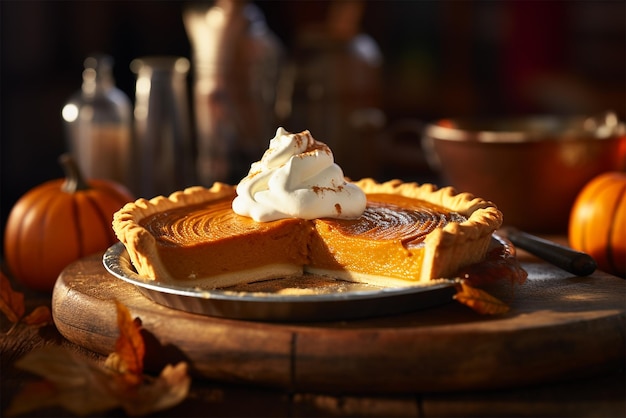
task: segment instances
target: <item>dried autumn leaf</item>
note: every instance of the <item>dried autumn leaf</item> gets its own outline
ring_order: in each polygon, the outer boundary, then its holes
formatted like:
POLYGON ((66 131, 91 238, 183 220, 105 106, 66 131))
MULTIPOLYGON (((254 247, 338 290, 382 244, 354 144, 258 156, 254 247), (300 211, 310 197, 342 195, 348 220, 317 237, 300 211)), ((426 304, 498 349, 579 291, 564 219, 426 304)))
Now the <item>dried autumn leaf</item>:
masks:
POLYGON ((138 384, 142 381, 143 367, 143 363, 145 352, 145 346, 143 338, 140 332, 141 326, 141 322, 139 319, 133 320, 127 307, 118 301, 116 301, 117 317, 117 322, 120 333, 115 345, 115 352, 110 355, 106 362, 106 366, 119 373, 131 384, 138 384))
POLYGON ((167 409, 172 407, 183 401, 187 396, 191 384, 191 380, 187 372, 188 368, 186 362, 180 362, 176 366, 168 365, 163 369, 159 377, 148 384, 143 384, 137 388, 136 396, 121 399, 123 400, 122 406, 127 414, 136 416, 148 414, 155 411, 167 409))
POLYGON ((122 388, 116 388, 117 383, 106 370, 100 367, 94 362, 74 354, 69 351, 56 346, 48 346, 32 351, 16 362, 17 367, 43 377, 47 383, 37 382, 35 388, 42 387, 47 390, 41 392, 33 391, 32 387, 26 389, 18 394, 7 412, 10 415, 22 414, 45 407, 58 405, 77 415, 87 415, 108 410, 117 407, 119 403, 115 396, 116 392, 122 392, 122 388))
POLYGON ((30 314, 23 318, 23 322, 28 325, 37 326, 42 326, 47 325, 52 323, 52 315, 49 307, 44 305, 35 308, 30 314))
POLYGON ((485 258, 480 262, 463 267, 457 274, 466 282, 474 286, 481 286, 499 283, 509 283, 513 285, 521 285, 526 281, 528 274, 521 265, 516 255, 514 247, 506 245, 499 245, 489 250, 485 258))
POLYGON ((24 299, 23 293, 14 291, 8 278, 4 273, 0 272, 0 309, 12 323, 17 323, 24 314, 25 310, 24 299))
POLYGON ((182 362, 174 366, 165 367, 158 378, 154 379, 142 375, 145 348, 143 338, 140 333, 141 321, 131 319, 129 310, 122 303, 116 303, 120 330, 120 334, 116 343, 116 351, 108 357, 104 367, 92 361, 55 346, 48 346, 31 352, 16 362, 16 366, 40 376, 47 380, 29 385, 15 397, 8 411, 10 415, 24 414, 37 409, 58 405, 77 415, 90 415, 121 407, 129 415, 142 415, 169 408, 184 400, 187 396, 191 382, 187 372, 187 364, 182 362))
POLYGON ((168 365, 157 379, 140 385, 131 385, 124 379, 119 379, 118 375, 90 360, 74 354, 57 346, 48 346, 31 352, 17 362, 16 366, 47 379, 29 384, 13 400, 7 412, 9 416, 22 415, 42 408, 60 406, 76 415, 93 415, 120 407, 129 415, 144 415, 171 407, 183 401, 187 396, 191 381, 187 373, 187 364, 183 362, 175 366, 168 365))
POLYGON ((508 305, 481 289, 475 288, 471 286, 464 281, 460 281, 457 291, 454 297, 457 301, 469 307, 480 314, 493 315, 505 314, 509 309, 508 305))

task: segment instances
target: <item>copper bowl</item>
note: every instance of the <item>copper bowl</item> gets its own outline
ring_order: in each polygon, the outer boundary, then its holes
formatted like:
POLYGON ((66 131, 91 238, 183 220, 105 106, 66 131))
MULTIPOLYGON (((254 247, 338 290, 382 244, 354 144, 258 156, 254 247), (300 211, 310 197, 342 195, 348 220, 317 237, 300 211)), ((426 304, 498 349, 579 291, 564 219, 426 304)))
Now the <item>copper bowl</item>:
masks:
POLYGON ((571 208, 578 193, 587 182, 602 172, 626 169, 626 130, 624 124, 611 112, 598 117, 554 117, 542 116, 487 120, 453 119, 441 119, 425 127, 422 145, 430 166, 440 174, 443 185, 451 185, 460 191, 468 192, 494 202, 504 214, 504 224, 533 232, 552 233, 565 233, 571 208))

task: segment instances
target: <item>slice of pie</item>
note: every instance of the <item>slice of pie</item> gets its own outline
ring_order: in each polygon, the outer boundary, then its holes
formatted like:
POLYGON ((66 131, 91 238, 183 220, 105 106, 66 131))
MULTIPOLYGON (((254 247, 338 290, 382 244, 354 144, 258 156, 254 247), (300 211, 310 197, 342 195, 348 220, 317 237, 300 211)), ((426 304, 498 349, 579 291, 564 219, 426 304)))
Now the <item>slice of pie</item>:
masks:
POLYGON ((150 200, 140 199, 127 205, 114 215, 113 227, 120 241, 124 244, 139 275, 158 281, 210 288, 221 288, 243 283, 307 274, 322 275, 383 286, 406 286, 427 283, 440 278, 451 277, 462 267, 481 261, 485 257, 493 232, 502 224, 502 214, 492 203, 467 193, 459 193, 449 187, 439 189, 431 184, 404 183, 396 180, 379 184, 370 178, 353 183, 365 192, 367 199, 366 209, 360 217, 353 219, 318 218, 309 220, 290 218, 261 222, 236 214, 231 207, 236 194, 235 186, 217 183, 210 188, 194 187, 150 200))

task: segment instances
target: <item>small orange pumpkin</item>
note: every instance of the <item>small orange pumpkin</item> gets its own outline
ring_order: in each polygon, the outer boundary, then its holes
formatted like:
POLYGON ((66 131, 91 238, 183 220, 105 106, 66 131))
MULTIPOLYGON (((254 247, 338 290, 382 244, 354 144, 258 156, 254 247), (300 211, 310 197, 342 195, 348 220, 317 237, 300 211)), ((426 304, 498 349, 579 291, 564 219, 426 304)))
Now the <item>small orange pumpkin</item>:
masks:
POLYGON ((12 208, 7 221, 4 238, 5 258, 9 270, 21 283, 32 289, 42 291, 51 291, 60 272, 70 263, 82 257, 106 249, 117 241, 111 226, 113 214, 134 197, 125 187, 111 181, 94 179, 85 182, 76 164, 69 155, 64 154, 59 158, 65 172, 66 178, 52 180, 35 187, 22 196, 12 208))
POLYGON ((579 193, 572 208, 569 225, 569 241, 572 248, 585 252, 592 256, 600 269, 622 277, 626 277, 626 172, 607 172, 592 179, 579 193))

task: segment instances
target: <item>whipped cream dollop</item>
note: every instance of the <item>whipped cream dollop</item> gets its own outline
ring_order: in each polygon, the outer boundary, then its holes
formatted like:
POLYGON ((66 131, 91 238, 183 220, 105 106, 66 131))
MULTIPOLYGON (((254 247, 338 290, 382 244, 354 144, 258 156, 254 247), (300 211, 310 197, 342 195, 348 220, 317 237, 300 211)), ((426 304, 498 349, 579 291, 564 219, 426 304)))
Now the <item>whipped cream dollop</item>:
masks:
POLYGON ((284 218, 312 219, 325 217, 338 218, 357 218, 364 212, 366 204, 366 194, 357 186, 346 181, 342 170, 334 161, 333 154, 327 145, 314 139, 308 131, 292 134, 280 126, 261 160, 253 163, 248 174, 237 186, 237 197, 233 200, 232 208, 239 215, 250 217, 256 221, 266 222, 284 218))

